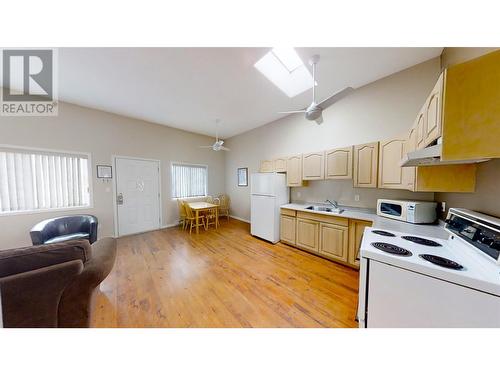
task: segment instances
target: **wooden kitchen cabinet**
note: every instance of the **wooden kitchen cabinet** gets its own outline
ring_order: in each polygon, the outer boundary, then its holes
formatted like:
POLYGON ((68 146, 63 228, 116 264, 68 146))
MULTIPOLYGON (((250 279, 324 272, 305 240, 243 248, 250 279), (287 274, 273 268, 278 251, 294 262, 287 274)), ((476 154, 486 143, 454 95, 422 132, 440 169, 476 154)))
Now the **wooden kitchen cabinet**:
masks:
POLYGON ((425 120, 424 123, 424 134, 423 147, 427 146, 436 140, 441 136, 442 122, 443 89, 445 71, 440 76, 429 96, 426 101, 424 107, 425 120))
POLYGON ((415 187, 414 191, 423 192, 454 192, 459 193, 474 192, 476 180, 477 164, 452 164, 448 165, 422 166, 416 167, 415 183, 415 187))
POLYGON ((312 252, 319 252, 319 227, 320 223, 318 221, 297 217, 296 222, 296 246, 312 252))
POLYGON ((443 136, 442 161, 456 161, 489 158, 500 158, 500 49, 493 52, 463 63, 448 67, 446 74, 443 107, 443 119, 442 132, 443 136))
POLYGON ((422 108, 418 114, 417 116, 416 123, 416 149, 420 149, 424 148, 425 134, 425 117, 424 108, 422 108))
POLYGON ((272 172, 274 172, 274 165, 273 160, 263 160, 262 162, 261 160, 260 171, 261 173, 272 172))
POLYGON ((286 172, 286 158, 277 158, 273 160, 274 164, 274 171, 277 172, 286 172))
POLYGON ((349 219, 341 216, 320 214, 311 212, 298 211, 290 209, 281 209, 281 241, 299 248, 355 268, 359 268, 359 261, 357 260, 363 232, 365 227, 373 225, 370 221, 354 219, 349 219), (295 229, 291 226, 295 223, 295 229))
POLYGON ((316 152, 312 153, 302 154, 302 180, 320 180, 324 179, 324 152, 316 152))
POLYGON ((348 254, 348 226, 343 226, 321 222, 319 228, 320 232, 319 249, 319 253, 326 256, 343 262, 347 262, 348 254))
POLYGON ((354 150, 353 161, 354 165, 353 170, 353 187, 364 187, 377 188, 378 162, 379 143, 375 142, 364 144, 354 146, 354 150))
MULTIPOLYGON (((402 167, 403 179, 403 188, 411 191, 415 191, 416 167, 402 167)), ((417 126, 416 122, 415 124, 410 130, 408 136, 403 145, 403 154, 405 155, 410 152, 416 151, 417 126)))
POLYGON ((287 158, 286 166, 287 180, 287 186, 294 187, 303 186, 302 171, 302 155, 301 154, 297 155, 294 155, 287 158))
POLYGON ((295 216, 286 215, 282 213, 280 219, 280 241, 293 245, 297 244, 296 243, 296 220, 295 216))
POLYGON ((445 72, 443 72, 440 76, 434 87, 425 102, 422 108, 417 115, 416 122, 416 149, 421 149, 429 145, 441 136, 442 122, 442 113, 444 76, 445 72))
MULTIPOLYGON (((416 149, 421 149, 435 143, 438 138, 442 137, 441 163, 445 164, 450 162, 457 163, 468 163, 480 161, 490 158, 500 158, 500 62, 500 49, 493 52, 465 62, 448 67, 440 76, 418 115, 416 119, 416 149)), ((416 170, 418 175, 419 166, 416 170)))
POLYGON ((363 233, 366 227, 372 226, 372 222, 368 221, 349 219, 349 242, 348 263, 354 266, 359 267, 359 257, 360 247, 362 239, 363 233))
POLYGON ((406 189, 404 178, 403 168, 399 165, 405 153, 405 145, 406 139, 402 137, 382 142, 380 142, 378 187, 380 188, 401 189, 406 189))
POLYGON ((353 161, 353 147, 352 147, 338 148, 329 150, 325 152, 325 179, 352 179, 353 161))

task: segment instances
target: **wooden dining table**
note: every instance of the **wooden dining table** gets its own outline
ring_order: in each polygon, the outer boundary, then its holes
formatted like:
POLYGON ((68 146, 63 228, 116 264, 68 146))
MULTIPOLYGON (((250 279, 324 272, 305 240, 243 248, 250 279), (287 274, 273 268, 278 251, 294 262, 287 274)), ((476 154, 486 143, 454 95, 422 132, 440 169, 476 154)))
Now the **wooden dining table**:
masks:
POLYGON ((196 231, 197 234, 199 234, 199 212, 215 209, 216 221, 215 220, 216 226, 217 229, 219 225, 219 205, 206 202, 188 202, 189 207, 192 209, 195 215, 196 231))

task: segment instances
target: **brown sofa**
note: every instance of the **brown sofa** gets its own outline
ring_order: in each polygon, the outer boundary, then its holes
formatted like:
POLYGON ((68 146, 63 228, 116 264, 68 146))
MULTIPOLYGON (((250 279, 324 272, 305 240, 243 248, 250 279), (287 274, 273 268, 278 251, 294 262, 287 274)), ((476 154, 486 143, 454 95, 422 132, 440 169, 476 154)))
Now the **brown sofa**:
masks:
POLYGON ((47 245, 43 245, 7 250, 0 250, 0 289, 3 323, 3 327, 89 327, 91 318, 93 294, 97 286, 108 276, 114 264, 116 253, 116 241, 112 238, 102 238, 92 245, 86 240, 76 240, 47 245))

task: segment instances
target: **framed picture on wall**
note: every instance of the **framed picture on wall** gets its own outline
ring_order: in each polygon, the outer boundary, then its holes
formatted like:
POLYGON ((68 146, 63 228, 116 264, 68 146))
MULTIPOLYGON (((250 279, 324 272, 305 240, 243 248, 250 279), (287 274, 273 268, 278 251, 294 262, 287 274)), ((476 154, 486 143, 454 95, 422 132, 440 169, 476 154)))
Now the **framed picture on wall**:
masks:
POLYGON ((238 168, 237 172, 238 178, 238 186, 248 186, 248 168, 238 168))

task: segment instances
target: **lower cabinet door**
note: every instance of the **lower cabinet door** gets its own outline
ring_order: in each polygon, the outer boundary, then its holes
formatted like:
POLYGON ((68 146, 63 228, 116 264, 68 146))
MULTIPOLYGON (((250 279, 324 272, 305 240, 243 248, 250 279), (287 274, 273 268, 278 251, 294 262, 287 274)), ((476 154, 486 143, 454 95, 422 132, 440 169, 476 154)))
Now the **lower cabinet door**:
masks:
POLYGON ((319 252, 324 255, 347 263, 348 253, 348 227, 336 225, 334 224, 320 223, 320 233, 319 252))
POLYGON ((297 246, 314 252, 318 252, 319 246, 319 222, 311 220, 300 218, 296 218, 296 244, 297 246))
POLYGON ((296 241, 296 218, 291 216, 281 215, 280 222, 280 237, 281 241, 291 244, 295 245, 296 241))

